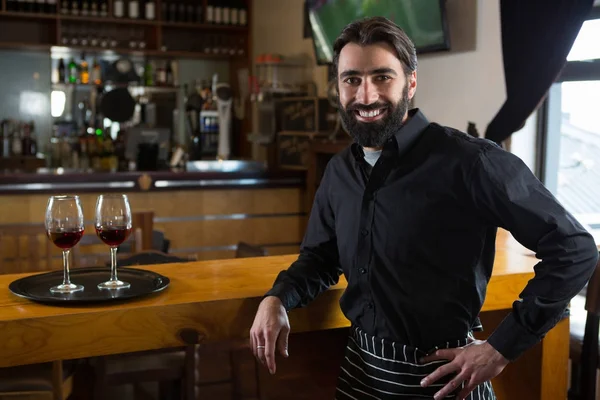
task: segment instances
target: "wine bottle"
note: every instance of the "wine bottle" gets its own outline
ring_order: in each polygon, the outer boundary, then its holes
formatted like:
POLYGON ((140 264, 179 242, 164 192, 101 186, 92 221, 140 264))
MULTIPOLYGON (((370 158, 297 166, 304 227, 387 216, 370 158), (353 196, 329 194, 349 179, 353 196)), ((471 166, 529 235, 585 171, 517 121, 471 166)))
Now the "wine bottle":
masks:
POLYGON ((247 24, 247 13, 246 4, 244 0, 240 0, 239 15, 239 25, 244 26, 248 25, 247 24))
POLYGON ((214 23, 214 7, 213 2, 212 0, 208 0, 206 8, 206 22, 207 24, 211 24, 214 23))
POLYGON ((228 26, 231 22, 231 3, 229 0, 225 0, 223 1, 222 10, 222 23, 228 26))
POLYGON ((100 0, 100 6, 99 15, 102 17, 107 17, 108 15, 108 10, 107 1, 105 0, 100 0))
POLYGON ((154 0, 147 0, 145 6, 145 19, 149 20, 153 20, 156 18, 155 13, 155 5, 154 0))
POLYGON ((46 13, 51 14, 56 14, 57 12, 57 0, 46 0, 46 13))
POLYGON ((113 9, 114 17, 120 18, 124 17, 124 4, 123 0, 115 0, 113 4, 114 10, 113 9))
POLYGON ((129 3, 129 10, 128 14, 129 18, 134 19, 138 19, 139 17, 139 1, 137 0, 130 0, 129 3))
POLYGON ((63 58, 60 58, 58 66, 58 82, 61 83, 65 83, 66 81, 66 69, 63 58))
POLYGON ((223 19, 223 9, 222 5, 220 1, 216 1, 214 5, 214 23, 217 24, 221 24, 223 19))
POLYGON ((231 18, 231 24, 235 26, 239 25, 239 1, 232 2, 230 14, 231 12, 230 20, 231 18))

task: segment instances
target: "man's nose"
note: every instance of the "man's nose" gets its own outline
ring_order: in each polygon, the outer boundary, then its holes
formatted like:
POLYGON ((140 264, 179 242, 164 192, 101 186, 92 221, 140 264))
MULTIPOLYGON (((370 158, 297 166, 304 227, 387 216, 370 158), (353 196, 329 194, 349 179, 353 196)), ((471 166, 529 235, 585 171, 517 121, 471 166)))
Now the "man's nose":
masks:
POLYGON ((379 96, 375 86, 371 83, 366 80, 364 80, 358 88, 356 95, 356 102, 367 105, 377 102, 379 96))

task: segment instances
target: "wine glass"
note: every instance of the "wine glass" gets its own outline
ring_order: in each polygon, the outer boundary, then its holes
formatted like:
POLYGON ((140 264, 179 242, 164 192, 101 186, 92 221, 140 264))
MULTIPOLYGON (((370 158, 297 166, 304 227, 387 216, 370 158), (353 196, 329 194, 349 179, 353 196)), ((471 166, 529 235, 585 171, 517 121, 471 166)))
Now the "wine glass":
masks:
POLYGON ((127 239, 131 232, 132 228, 132 220, 130 207, 128 199, 126 195, 118 194, 107 194, 98 196, 95 213, 95 229, 98 236, 102 241, 110 247, 111 273, 110 280, 99 284, 97 288, 104 289, 122 289, 131 287, 129 283, 118 280, 117 275, 117 247, 127 239))
POLYGON ((59 285, 51 287, 49 292, 56 293, 71 293, 83 290, 84 286, 71 283, 69 271, 69 259, 70 251, 80 240, 84 233, 84 219, 80 201, 78 196, 51 196, 48 201, 45 218, 45 226, 47 235, 54 244, 62 250, 63 254, 63 283, 59 285))

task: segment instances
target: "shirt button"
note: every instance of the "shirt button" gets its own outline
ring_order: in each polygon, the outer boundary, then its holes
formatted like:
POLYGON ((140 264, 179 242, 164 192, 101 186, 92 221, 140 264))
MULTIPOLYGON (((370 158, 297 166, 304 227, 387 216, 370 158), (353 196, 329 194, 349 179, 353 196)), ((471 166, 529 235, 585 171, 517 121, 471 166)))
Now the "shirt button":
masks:
POLYGON ((368 304, 367 302, 367 308, 369 309, 373 309, 373 305, 370 301, 368 304))
POLYGON ((359 271, 361 274, 364 274, 368 271, 364 268, 360 268, 359 271))
POLYGON ((367 236, 369 233, 370 232, 366 229, 362 229, 361 232, 362 236, 367 236))

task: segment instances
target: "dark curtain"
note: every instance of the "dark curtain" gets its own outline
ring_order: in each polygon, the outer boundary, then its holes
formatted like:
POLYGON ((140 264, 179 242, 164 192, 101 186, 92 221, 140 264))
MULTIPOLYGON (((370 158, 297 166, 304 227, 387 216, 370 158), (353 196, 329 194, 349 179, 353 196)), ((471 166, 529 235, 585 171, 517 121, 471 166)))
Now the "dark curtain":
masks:
POLYGON ((503 53, 506 91, 507 99, 487 128, 485 135, 488 139, 500 143, 522 127, 529 116, 542 101, 566 62, 566 58, 586 17, 591 10, 594 0, 500 0, 502 49, 503 53))

